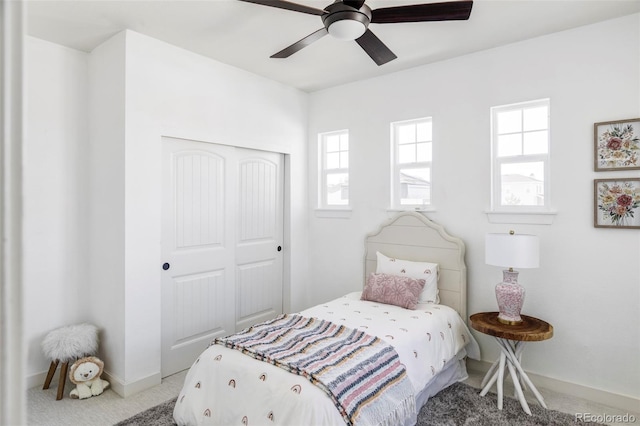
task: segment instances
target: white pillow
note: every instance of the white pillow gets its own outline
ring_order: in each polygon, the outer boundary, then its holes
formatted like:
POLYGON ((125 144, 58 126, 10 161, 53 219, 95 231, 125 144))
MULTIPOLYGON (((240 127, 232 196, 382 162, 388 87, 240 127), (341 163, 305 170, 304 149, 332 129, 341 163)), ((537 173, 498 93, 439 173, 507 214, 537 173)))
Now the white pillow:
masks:
POLYGON ((438 274, 439 268, 437 263, 419 262, 390 258, 379 252, 376 252, 377 258, 377 267, 376 272, 392 275, 396 275, 425 280, 425 285, 420 295, 419 300, 420 303, 439 303, 438 288, 438 274))

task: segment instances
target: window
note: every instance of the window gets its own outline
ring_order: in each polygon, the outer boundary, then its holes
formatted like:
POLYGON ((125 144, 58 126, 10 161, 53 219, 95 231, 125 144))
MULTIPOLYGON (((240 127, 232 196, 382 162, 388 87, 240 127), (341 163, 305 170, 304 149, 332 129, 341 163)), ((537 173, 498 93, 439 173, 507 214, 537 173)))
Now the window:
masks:
POLYGON ((319 134, 320 161, 320 179, 319 204, 320 208, 324 208, 345 207, 349 205, 349 136, 347 130, 319 134))
POLYGON ((392 207, 401 209, 414 208, 423 208, 430 205, 432 201, 431 196, 432 191, 431 184, 432 154, 432 119, 430 117, 420 119, 391 123, 392 152, 392 207))
POLYGON ((550 128, 549 99, 533 101, 491 108, 492 148, 492 210, 497 211, 532 211, 549 209, 549 139, 550 128))

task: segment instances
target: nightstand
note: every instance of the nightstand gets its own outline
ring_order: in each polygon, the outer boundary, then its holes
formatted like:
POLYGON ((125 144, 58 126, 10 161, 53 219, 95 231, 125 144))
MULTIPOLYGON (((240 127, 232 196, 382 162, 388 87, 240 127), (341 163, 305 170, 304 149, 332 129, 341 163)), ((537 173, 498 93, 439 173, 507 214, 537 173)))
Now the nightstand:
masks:
POLYGON ((521 366, 522 356, 526 342, 532 342, 550 339, 553 335, 553 327, 548 323, 537 318, 521 315, 523 321, 515 325, 507 325, 498 321, 498 312, 485 312, 473 314, 470 318, 472 328, 480 332, 494 337, 501 349, 501 354, 488 371, 481 384, 482 390, 480 395, 484 397, 497 380, 498 402, 498 409, 502 410, 503 402, 503 385, 505 364, 513 380, 516 395, 523 409, 527 414, 532 415, 524 396, 523 389, 529 387, 542 407, 547 408, 543 398, 531 381, 521 366))

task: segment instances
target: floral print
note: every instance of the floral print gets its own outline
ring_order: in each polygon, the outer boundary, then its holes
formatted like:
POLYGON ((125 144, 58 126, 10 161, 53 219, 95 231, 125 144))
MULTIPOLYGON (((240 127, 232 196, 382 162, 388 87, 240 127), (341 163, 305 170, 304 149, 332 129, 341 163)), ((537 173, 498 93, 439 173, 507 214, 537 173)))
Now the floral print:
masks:
POLYGON ((627 225, 626 220, 632 220, 635 216, 636 210, 640 205, 640 187, 637 182, 625 181, 613 181, 611 182, 600 182, 597 191, 597 206, 601 213, 603 220, 614 226, 622 226, 627 225))
POLYGON ((598 164, 598 168, 621 168, 636 167, 640 166, 640 160, 638 157, 640 150, 640 138, 634 132, 633 124, 628 124, 624 125, 620 124, 613 124, 598 136, 597 146, 598 164))

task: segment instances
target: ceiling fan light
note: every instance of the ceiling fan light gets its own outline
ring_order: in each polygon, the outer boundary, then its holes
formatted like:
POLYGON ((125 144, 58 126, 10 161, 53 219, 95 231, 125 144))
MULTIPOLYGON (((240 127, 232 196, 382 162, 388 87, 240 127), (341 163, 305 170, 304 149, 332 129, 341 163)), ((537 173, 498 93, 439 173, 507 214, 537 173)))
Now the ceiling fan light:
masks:
POLYGON ((329 34, 334 37, 341 40, 353 40, 357 39, 362 36, 365 32, 367 28, 363 23, 355 20, 347 19, 339 20, 331 23, 328 29, 329 34))

